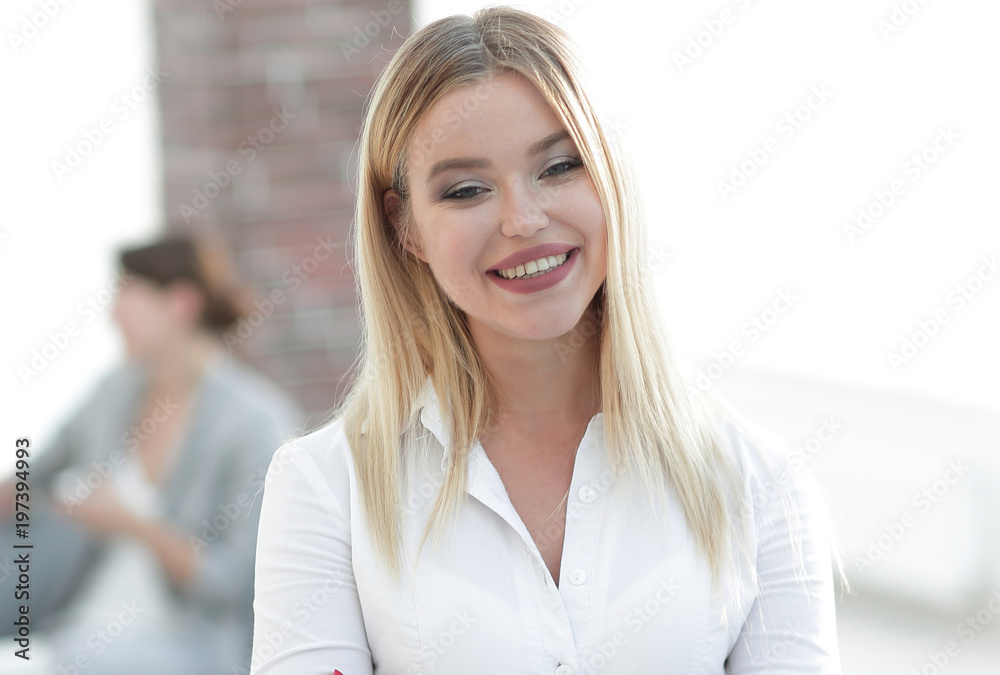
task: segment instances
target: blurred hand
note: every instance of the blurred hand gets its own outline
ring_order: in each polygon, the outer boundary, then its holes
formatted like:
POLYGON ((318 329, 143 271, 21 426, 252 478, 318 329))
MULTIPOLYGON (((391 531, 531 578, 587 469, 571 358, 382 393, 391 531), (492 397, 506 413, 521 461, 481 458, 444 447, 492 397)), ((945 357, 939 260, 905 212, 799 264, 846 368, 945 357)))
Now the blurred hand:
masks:
POLYGON ((106 484, 101 484, 84 500, 65 500, 61 502, 54 502, 53 508, 59 513, 73 520, 95 534, 109 536, 128 534, 134 532, 137 524, 137 518, 120 500, 111 488, 106 484))
POLYGON ((186 588, 195 574, 198 564, 196 549, 190 545, 187 533, 175 529, 169 522, 155 518, 148 518, 137 515, 123 504, 113 489, 106 483, 102 483, 85 499, 79 499, 65 492, 62 501, 54 501, 52 507, 57 514, 74 521, 97 536, 128 536, 145 545, 157 556, 169 580, 179 588, 186 588))

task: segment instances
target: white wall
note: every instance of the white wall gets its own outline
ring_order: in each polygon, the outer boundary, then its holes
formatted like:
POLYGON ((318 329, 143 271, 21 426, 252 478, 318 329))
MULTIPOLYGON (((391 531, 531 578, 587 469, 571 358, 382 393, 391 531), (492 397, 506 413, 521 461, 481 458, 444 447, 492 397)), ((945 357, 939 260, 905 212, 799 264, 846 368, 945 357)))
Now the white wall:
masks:
POLYGON ((160 186, 155 90, 157 83, 145 74, 154 61, 149 3, 121 0, 96 3, 7 0, 0 8, 0 80, 4 85, 4 103, 0 108, 0 127, 4 133, 3 159, 0 163, 0 279, 4 287, 3 376, 0 380, 4 442, 27 435, 39 448, 100 375, 119 358, 119 343, 109 316, 115 250, 120 244, 143 239, 157 230, 160 186), (88 154, 62 172, 53 162, 66 162, 70 147, 88 154), (20 369, 42 365, 36 376, 20 369), (44 362, 32 357, 38 349, 44 362))

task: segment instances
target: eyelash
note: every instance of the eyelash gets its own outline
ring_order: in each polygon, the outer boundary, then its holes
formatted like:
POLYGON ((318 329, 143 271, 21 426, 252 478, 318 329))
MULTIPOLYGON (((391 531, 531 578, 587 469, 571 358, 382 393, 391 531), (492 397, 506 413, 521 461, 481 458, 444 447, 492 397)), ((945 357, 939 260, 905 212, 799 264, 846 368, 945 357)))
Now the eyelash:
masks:
MULTIPOLYGON (((583 166, 583 161, 579 158, 572 158, 557 162, 549 166, 543 176, 549 175, 558 177, 569 173, 578 168, 583 166), (555 174, 548 174, 553 168, 566 166, 566 169, 555 174)), ((474 198, 478 193, 469 197, 462 197, 456 196, 467 190, 479 189, 479 186, 471 185, 467 185, 442 195, 443 200, 462 201, 474 198)))

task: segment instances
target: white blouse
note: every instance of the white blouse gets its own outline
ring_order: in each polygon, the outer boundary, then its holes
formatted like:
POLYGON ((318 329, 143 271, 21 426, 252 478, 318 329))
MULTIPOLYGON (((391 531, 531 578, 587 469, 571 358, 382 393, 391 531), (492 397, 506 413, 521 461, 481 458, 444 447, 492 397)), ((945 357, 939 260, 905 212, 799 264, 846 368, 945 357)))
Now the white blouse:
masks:
POLYGON ((745 560, 737 557, 741 577, 722 594, 713 594, 708 566, 694 543, 680 507, 672 495, 658 518, 635 488, 617 489, 605 450, 602 412, 591 420, 576 455, 569 496, 558 588, 509 498, 499 476, 478 441, 469 455, 468 498, 458 509, 440 548, 429 537, 415 566, 417 549, 444 475, 450 446, 442 411, 428 379, 421 401, 420 422, 427 432, 426 444, 406 451, 403 525, 404 555, 402 582, 396 586, 376 556, 365 522, 349 446, 340 420, 282 446, 272 459, 264 489, 256 561, 252 674, 268 675, 527 674, 755 674, 836 675, 840 674, 827 514, 811 474, 770 447, 763 449, 781 471, 769 471, 741 432, 727 422, 725 431, 735 448, 748 492, 741 508, 751 527, 750 556, 759 579, 755 586, 745 560), (791 533, 798 525, 799 560, 791 533), (778 496, 786 487, 789 503, 778 496))

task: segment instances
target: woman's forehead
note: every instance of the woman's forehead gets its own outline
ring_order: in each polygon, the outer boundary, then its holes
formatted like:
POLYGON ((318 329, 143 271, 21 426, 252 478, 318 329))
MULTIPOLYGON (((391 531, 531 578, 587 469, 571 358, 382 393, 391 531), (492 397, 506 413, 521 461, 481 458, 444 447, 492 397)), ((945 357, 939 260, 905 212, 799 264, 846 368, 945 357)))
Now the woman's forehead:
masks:
POLYGON ((527 154, 530 147, 541 140, 565 129, 539 90, 525 78, 518 76, 493 77, 475 84, 465 85, 447 94, 434 104, 417 126, 411 145, 410 158, 410 171, 429 172, 432 166, 451 159, 466 159, 511 153, 527 154))

